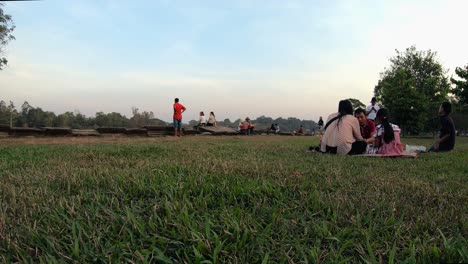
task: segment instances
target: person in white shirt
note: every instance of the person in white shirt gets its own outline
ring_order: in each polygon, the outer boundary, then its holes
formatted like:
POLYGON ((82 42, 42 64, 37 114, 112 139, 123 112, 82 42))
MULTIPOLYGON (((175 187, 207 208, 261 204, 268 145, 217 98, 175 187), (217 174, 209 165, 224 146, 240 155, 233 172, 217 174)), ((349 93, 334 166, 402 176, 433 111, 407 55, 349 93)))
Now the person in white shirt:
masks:
POLYGON ((371 100, 371 103, 368 107, 367 105, 366 111, 367 119, 374 121, 375 121, 376 115, 378 111, 380 108, 376 103, 376 99, 374 96, 371 100))
POLYGON ((204 112, 200 112, 200 116, 198 126, 205 126, 207 122, 206 119, 205 115, 204 117, 204 112))

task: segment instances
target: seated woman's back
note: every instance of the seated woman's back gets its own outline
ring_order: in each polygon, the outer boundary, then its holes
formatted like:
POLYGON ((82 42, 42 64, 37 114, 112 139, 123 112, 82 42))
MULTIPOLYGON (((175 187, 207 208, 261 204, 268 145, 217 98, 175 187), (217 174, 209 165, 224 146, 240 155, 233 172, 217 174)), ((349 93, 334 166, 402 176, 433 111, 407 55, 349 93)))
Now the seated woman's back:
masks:
POLYGON ((327 146, 332 148, 337 147, 336 153, 345 155, 349 153, 352 147, 352 143, 358 140, 363 140, 360 131, 359 123, 357 119, 353 116, 348 114, 336 119, 329 124, 330 120, 331 120, 339 116, 339 113, 336 113, 329 116, 327 122, 328 125, 322 138, 321 147, 321 152, 326 152, 327 146))

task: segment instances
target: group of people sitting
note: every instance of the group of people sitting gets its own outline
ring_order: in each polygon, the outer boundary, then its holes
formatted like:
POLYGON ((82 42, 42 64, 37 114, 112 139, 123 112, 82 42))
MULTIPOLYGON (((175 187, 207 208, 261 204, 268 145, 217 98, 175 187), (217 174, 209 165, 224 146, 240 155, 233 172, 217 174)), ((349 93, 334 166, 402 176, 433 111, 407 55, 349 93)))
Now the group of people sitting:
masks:
POLYGON ((383 154, 403 154, 403 145, 401 144, 399 135, 400 131, 399 126, 390 123, 387 109, 382 108, 378 110, 375 116, 375 121, 367 117, 364 109, 357 109, 353 115, 352 103, 348 100, 343 100, 339 102, 338 112, 329 116, 324 128, 324 133, 321 139, 320 146, 320 151, 322 152, 335 154, 352 155, 368 153, 383 154))
MULTIPOLYGON (((343 100, 339 102, 338 112, 330 115, 324 127, 324 132, 320 142, 320 146, 314 149, 319 152, 346 155, 372 154, 395 155, 399 155, 403 154, 403 145, 400 140, 401 129, 396 125, 391 123, 388 111, 387 109, 378 107, 375 103, 375 98, 372 98, 372 105, 365 110, 361 108, 356 109, 353 116, 352 103, 348 100, 343 100)), ((451 104, 447 102, 442 104, 439 110, 442 128, 439 138, 429 151, 447 151, 453 149, 455 141, 455 128, 452 120, 448 116, 451 111, 451 104)))
POLYGON ((293 133, 294 134, 298 134, 300 135, 305 133, 304 130, 303 126, 301 124, 300 127, 294 130, 293 133))
POLYGON ((269 135, 269 133, 273 133, 277 134, 280 133, 280 129, 279 124, 275 123, 277 124, 271 124, 270 128, 267 132, 269 135))
POLYGON ((210 112, 210 114, 208 120, 205 116, 203 111, 201 112, 200 113, 199 122, 197 126, 197 127, 212 126, 216 127, 217 125, 216 117, 215 116, 214 112, 210 112))
POLYGON ((255 126, 256 125, 252 123, 249 117, 246 117, 245 120, 243 120, 241 119, 238 126, 238 131, 242 134, 249 135, 253 135, 255 126))

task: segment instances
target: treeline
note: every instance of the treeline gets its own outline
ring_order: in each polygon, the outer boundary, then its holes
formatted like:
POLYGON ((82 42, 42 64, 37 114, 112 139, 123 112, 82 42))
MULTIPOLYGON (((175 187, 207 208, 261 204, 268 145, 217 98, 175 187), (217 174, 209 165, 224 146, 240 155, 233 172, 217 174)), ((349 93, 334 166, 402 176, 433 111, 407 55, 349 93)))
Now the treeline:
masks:
POLYGON ((85 128, 106 127, 123 127, 132 128, 141 127, 146 125, 167 126, 166 122, 159 119, 155 118, 154 113, 145 111, 140 112, 138 108, 132 108, 132 117, 128 118, 124 115, 114 112, 111 113, 97 112, 95 117, 88 117, 78 112, 67 112, 57 115, 54 112, 46 111, 39 107, 33 107, 28 102, 24 102, 20 109, 17 109, 11 100, 8 105, 5 101, 0 100, 0 124, 10 125, 13 127, 29 127, 33 128, 48 127, 67 127, 75 129, 85 128))
MULTIPOLYGON (((154 113, 145 111, 140 112, 138 108, 132 107, 132 116, 129 118, 117 112, 107 113, 101 112, 97 112, 95 117, 88 117, 78 112, 66 112, 58 115, 50 111, 46 111, 39 107, 34 107, 25 101, 18 110, 11 100, 8 104, 2 100, 0 102, 0 124, 9 125, 13 127, 29 127, 33 128, 50 127, 64 127, 76 129, 86 128, 109 127, 117 127, 136 128, 149 125, 156 126, 166 126, 170 124, 155 117, 154 113)), ((316 121, 308 120, 302 120, 293 117, 283 118, 282 117, 274 119, 270 117, 263 116, 251 121, 256 125, 257 129, 268 129, 273 124, 278 124, 281 131, 287 132, 291 132, 297 129, 302 125, 305 131, 314 131, 317 127, 316 121)), ((229 118, 222 121, 218 121, 218 125, 235 128, 238 126, 240 119, 232 121, 229 118)), ((195 120, 190 120, 188 126, 195 126, 199 122, 195 120)))

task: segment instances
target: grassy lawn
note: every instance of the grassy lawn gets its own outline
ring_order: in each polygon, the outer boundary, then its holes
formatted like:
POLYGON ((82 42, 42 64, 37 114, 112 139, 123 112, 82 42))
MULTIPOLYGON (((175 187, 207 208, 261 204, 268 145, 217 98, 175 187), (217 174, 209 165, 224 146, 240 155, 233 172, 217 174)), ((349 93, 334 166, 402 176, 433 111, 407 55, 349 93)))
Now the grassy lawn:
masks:
MULTIPOLYGON (((38 139, 0 139, 0 262, 107 262, 162 263, 185 262, 195 263, 330 262, 468 262, 468 138, 457 138, 456 151, 444 154, 423 154, 417 159, 391 159, 335 156, 306 153, 305 148, 318 142, 317 138, 305 137, 258 136, 250 137, 212 137, 192 136, 178 140, 173 138, 127 139, 105 142, 93 139, 89 143, 68 138, 62 140, 38 139)), ((406 143, 429 145, 430 139, 402 139, 406 143)))

